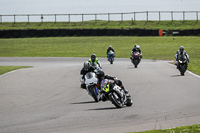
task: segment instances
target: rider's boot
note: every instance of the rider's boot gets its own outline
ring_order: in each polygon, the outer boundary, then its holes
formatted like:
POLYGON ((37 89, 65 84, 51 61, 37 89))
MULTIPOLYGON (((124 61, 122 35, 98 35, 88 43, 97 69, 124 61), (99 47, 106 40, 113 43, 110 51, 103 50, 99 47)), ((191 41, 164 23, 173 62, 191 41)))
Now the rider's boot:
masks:
POLYGON ((81 88, 84 89, 86 89, 86 84, 81 84, 81 88))

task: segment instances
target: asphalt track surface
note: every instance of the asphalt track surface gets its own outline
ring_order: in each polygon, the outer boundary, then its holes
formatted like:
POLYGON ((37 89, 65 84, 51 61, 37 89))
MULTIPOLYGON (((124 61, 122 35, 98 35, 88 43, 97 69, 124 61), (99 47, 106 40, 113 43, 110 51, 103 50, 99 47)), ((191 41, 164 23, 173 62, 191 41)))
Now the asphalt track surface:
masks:
POLYGON ((116 109, 110 101, 95 103, 93 99, 88 95, 86 91, 80 88, 80 72, 83 62, 88 58, 9 58, 5 57, 0 59, 0 65, 29 66, 35 66, 32 68, 26 68, 11 72, 4 75, 0 76, 0 133, 78 133, 105 133, 109 132, 120 133, 138 131, 169 128, 186 125, 196 124, 200 124, 200 78, 186 72, 185 76, 181 76, 177 69, 166 61, 142 60, 138 68, 134 68, 129 59, 116 59, 113 65, 110 65, 106 59, 100 59, 103 68, 106 74, 116 76, 123 81, 124 86, 128 89, 134 102, 132 107, 127 107, 120 109, 116 109))

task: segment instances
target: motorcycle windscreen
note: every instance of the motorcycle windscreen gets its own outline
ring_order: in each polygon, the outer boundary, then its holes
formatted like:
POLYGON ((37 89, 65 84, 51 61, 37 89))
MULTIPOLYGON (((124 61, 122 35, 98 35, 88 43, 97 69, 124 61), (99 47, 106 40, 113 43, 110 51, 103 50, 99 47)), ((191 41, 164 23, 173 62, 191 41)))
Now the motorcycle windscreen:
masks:
POLYGON ((180 54, 182 55, 179 55, 179 60, 184 61, 186 60, 186 56, 184 54, 180 54))
POLYGON ((87 79, 89 79, 93 78, 93 74, 94 73, 90 72, 85 75, 87 79))

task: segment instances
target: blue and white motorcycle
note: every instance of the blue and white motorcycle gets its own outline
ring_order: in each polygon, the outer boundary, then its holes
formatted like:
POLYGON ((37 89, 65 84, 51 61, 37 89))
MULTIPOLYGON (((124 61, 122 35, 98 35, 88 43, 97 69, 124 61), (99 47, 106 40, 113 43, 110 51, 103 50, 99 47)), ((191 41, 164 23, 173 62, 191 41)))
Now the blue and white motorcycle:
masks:
POLYGON ((109 64, 113 64, 115 55, 115 52, 111 51, 109 51, 108 54, 108 61, 111 63, 109 64))
POLYGON ((100 98, 100 93, 98 88, 99 88, 97 84, 98 84, 98 79, 95 73, 93 72, 89 72, 85 75, 85 79, 86 89, 87 90, 89 95, 92 96, 95 101, 95 102, 99 102, 100 98))

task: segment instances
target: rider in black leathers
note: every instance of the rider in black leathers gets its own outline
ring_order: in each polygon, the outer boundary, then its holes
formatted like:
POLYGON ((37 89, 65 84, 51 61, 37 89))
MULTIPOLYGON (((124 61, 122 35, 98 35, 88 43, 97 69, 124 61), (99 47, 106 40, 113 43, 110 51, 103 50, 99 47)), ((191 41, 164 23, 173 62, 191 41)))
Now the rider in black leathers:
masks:
POLYGON ((137 51, 141 54, 141 50, 139 46, 139 44, 138 46, 137 44, 133 46, 135 47, 131 50, 134 52, 138 52, 137 51))
POLYGON ((178 51, 176 53, 175 57, 176 61, 175 65, 177 65, 177 69, 179 69, 179 61, 178 63, 179 57, 178 59, 179 55, 181 55, 182 54, 186 56, 187 60, 186 65, 188 67, 189 60, 189 56, 185 50, 184 52, 184 47, 182 46, 180 46, 178 51))
POLYGON ((130 58, 131 60, 134 52, 139 52, 140 54, 141 59, 142 57, 142 53, 139 45, 135 44, 134 47, 131 52, 131 57, 130 58))
POLYGON ((95 70, 96 69, 92 66, 90 64, 87 60, 85 63, 84 61, 83 67, 80 72, 81 76, 82 74, 81 81, 82 79, 81 88, 86 89, 86 86, 84 82, 83 82, 85 79, 85 75, 89 72, 94 72, 95 70))

